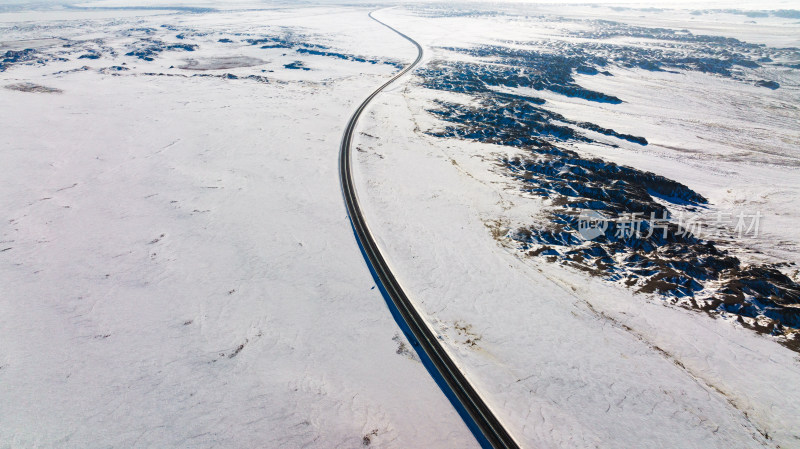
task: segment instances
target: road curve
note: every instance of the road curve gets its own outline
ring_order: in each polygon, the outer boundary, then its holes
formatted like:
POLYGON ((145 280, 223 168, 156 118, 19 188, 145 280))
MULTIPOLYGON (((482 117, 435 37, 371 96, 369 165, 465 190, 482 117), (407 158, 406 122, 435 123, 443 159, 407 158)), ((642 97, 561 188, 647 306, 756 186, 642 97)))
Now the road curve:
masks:
POLYGON ((458 368, 441 345, 437 337, 417 311, 390 270, 364 220, 351 174, 351 149, 353 136, 358 119, 372 99, 388 86, 410 71, 421 61, 423 54, 422 46, 408 36, 375 18, 370 12, 369 17, 398 34, 416 46, 419 54, 413 62, 369 95, 358 107, 348 122, 342 138, 339 158, 340 180, 344 198, 353 230, 367 264, 395 319, 414 346, 426 367, 462 417, 481 445, 486 448, 515 448, 519 447, 458 368))

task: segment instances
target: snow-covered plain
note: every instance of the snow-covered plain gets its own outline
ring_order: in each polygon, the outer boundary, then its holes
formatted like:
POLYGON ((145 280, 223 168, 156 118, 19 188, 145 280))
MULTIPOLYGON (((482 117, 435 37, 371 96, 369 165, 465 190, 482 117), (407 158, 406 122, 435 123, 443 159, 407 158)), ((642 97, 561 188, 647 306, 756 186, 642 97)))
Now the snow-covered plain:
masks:
MULTIPOLYGON (((477 444, 395 325, 357 249, 341 198, 337 167, 338 143, 347 118, 363 97, 416 55, 413 46, 367 17, 368 8, 269 6, 248 2, 176 1, 184 7, 225 7, 226 12, 198 10, 16 10, 0 13, 0 52, 34 49, 0 71, 0 199, 5 216, 0 231, 0 447, 317 447, 468 448, 477 444)), ((565 266, 522 255, 508 238, 509 230, 543 218, 549 202, 525 194, 497 161, 522 152, 512 147, 428 135, 444 124, 428 111, 436 100, 471 102, 470 96, 428 89, 412 74, 376 98, 360 124, 354 168, 366 218, 396 276, 478 390, 522 447, 672 447, 679 448, 800 447, 800 360, 797 353, 734 322, 670 305, 658 295, 646 295, 565 266)), ((765 214, 764 237, 729 249, 755 262, 799 261, 797 147, 797 77, 786 71, 778 91, 708 74, 651 72, 616 67, 612 77, 575 75, 577 85, 622 98, 622 104, 592 103, 546 91, 535 92, 552 112, 649 139, 646 147, 607 136, 565 144, 572 150, 676 179, 710 199, 709 209, 755 205, 765 214)), ((547 4, 470 2, 455 16, 452 2, 379 10, 376 16, 424 45, 427 62, 471 59, 440 47, 580 39, 567 35, 588 20, 611 19, 638 26, 678 28, 778 47, 800 46, 797 20, 705 10, 729 7, 721 2, 677 2, 672 10, 641 9, 643 5, 562 7, 547 4)), ((791 8, 789 3, 736 5, 746 10, 791 8)), ((124 0, 102 0, 88 6, 129 6, 124 0)))
POLYGON ((356 62, 245 43, 244 39, 294 34, 338 51, 385 61, 409 61, 415 54, 405 41, 367 17, 367 9, 304 8, 224 13, 127 16, 98 18, 97 13, 65 12, 58 21, 41 20, 0 24, 4 52, 21 39, 56 39, 23 45, 65 61, 19 63, 0 73, 0 211, 0 448, 199 447, 345 448, 362 447, 476 447, 474 438, 418 360, 390 316, 355 243, 340 193, 337 167, 339 138, 350 112, 364 95, 398 70, 393 65, 356 62), (166 50, 150 61, 124 55, 144 38, 198 45, 196 51, 166 50), (2 88, 24 82, 59 89, 60 93, 27 92, 2 88), (180 70, 190 59, 209 65, 224 58, 224 70, 180 70), (297 60, 310 70, 283 68, 297 60), (230 67, 235 56, 249 67, 230 67), (77 59, 93 50, 99 59, 77 59))
MULTIPOLYGON (((500 167, 499 160, 524 151, 502 146, 428 135, 445 125, 427 110, 436 108, 435 101, 474 102, 468 95, 426 89, 417 77, 377 98, 363 125, 358 168, 367 218, 399 277, 453 353, 524 447, 800 447, 798 391, 800 360, 796 353, 734 322, 671 306, 658 295, 635 294, 632 290, 544 260, 522 256, 504 237, 509 230, 538 218, 549 202, 526 194, 500 167)), ((582 142, 566 143, 573 150, 675 179, 711 199, 708 208, 757 207, 767 217, 761 227, 767 237, 731 243, 730 249, 744 259, 797 262, 798 223, 797 126, 798 75, 787 73, 776 91, 712 75, 687 72, 676 74, 616 68, 612 77, 577 75, 577 85, 621 97, 623 104, 594 103, 540 90, 533 95, 546 100, 544 106, 575 120, 586 120, 652 141, 647 147, 608 137, 617 147, 582 142)), ((445 48, 565 38, 562 22, 549 20, 555 9, 530 7, 519 14, 463 14, 445 6, 407 12, 388 10, 381 17, 418 40, 426 49, 425 63, 471 59, 445 48)), ((717 25, 727 36, 747 41, 768 28, 717 25)), ((582 20, 604 18, 585 8, 559 8, 556 14, 582 20)), ((780 22, 794 31, 767 45, 797 44, 797 23, 780 22)), ((676 13, 663 13, 663 27, 674 23, 676 13)), ((708 14, 706 20, 725 21, 727 14, 708 14)), ((659 14, 646 12, 656 25, 659 14)))

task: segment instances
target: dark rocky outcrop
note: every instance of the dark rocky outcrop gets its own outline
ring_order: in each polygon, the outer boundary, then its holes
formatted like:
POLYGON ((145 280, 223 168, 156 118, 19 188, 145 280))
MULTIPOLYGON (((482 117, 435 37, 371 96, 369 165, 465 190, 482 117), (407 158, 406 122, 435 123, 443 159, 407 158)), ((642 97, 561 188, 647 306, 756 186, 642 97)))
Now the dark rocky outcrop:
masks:
MULTIPOLYGON (((656 37, 677 43, 674 51, 642 47, 634 49, 595 42, 567 45, 560 43, 536 43, 550 51, 494 46, 447 49, 473 56, 473 62, 435 62, 418 72, 426 88, 471 95, 469 104, 439 100, 429 112, 440 118, 445 126, 428 133, 441 138, 455 138, 519 148, 526 154, 497 161, 526 193, 550 200, 549 222, 513 230, 505 236, 526 254, 573 267, 646 293, 653 293, 681 305, 715 314, 734 314, 747 327, 781 336, 780 342, 799 350, 800 343, 792 339, 800 325, 800 285, 774 265, 747 265, 719 245, 696 235, 688 225, 675 219, 670 211, 703 211, 708 200, 686 185, 663 176, 595 158, 584 157, 564 146, 569 142, 594 142, 597 133, 645 146, 646 138, 618 132, 587 121, 576 121, 549 110, 547 102, 537 97, 510 93, 502 89, 524 87, 539 91, 546 90, 595 102, 620 103, 620 98, 582 88, 573 77, 577 73, 594 77, 616 66, 661 70, 695 71, 747 81, 742 72, 768 62, 765 58, 770 49, 723 37, 694 35, 670 30, 638 28, 609 23, 607 30, 600 27, 586 36, 595 38, 617 36, 656 37), (594 239, 581 235, 581 212, 601 213, 607 225, 594 239), (624 224, 636 222, 635 230, 624 224)), ((776 82, 763 80, 756 84, 777 89, 776 82)))

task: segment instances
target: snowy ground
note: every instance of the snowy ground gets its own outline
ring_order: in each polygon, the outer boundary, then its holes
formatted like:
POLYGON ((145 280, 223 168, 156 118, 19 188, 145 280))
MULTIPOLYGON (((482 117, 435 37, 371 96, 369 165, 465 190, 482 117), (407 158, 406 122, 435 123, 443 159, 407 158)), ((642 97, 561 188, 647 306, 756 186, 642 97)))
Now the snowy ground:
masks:
POLYGON ((306 9, 196 15, 106 14, 75 12, 58 15, 66 20, 0 24, 4 52, 21 39, 57 39, 24 45, 67 60, 14 66, 0 73, 0 167, 0 223, 0 448, 199 447, 362 447, 475 447, 473 437, 405 342, 374 285, 353 236, 340 193, 337 166, 338 144, 346 119, 367 91, 381 84, 397 68, 250 45, 240 40, 287 31, 315 36, 306 39, 347 53, 385 60, 411 60, 415 51, 405 41, 366 17, 369 9, 306 9), (164 51, 151 62, 123 54, 142 36, 198 45, 196 51, 164 51), (207 62, 223 57, 259 58, 259 65, 202 71, 179 69, 188 59, 207 62), (58 93, 26 92, 2 88, 27 82, 62 90, 58 93), (93 49, 102 55, 97 59, 77 59, 93 49), (283 68, 296 60, 312 70, 283 68), (266 76, 267 82, 243 77, 266 76), (216 77, 190 77, 198 72, 216 77))
MULTIPOLYGON (((514 149, 455 139, 434 138, 423 133, 443 126, 428 110, 433 99, 469 101, 462 95, 424 89, 414 78, 379 97, 368 113, 360 138, 359 175, 367 219, 401 282, 504 421, 525 447, 800 447, 796 423, 800 414, 795 386, 800 380, 800 358, 795 353, 734 323, 667 305, 660 297, 641 294, 539 259, 525 258, 497 243, 509 228, 539 215, 544 203, 521 193, 498 168, 497 160, 514 149)), ((619 147, 575 144, 575 150, 680 180, 712 200, 710 207, 759 207, 768 218, 762 228, 768 237, 739 245, 742 254, 769 261, 797 261, 797 195, 797 84, 789 77, 778 91, 746 86, 708 75, 620 70, 611 77, 579 77, 580 85, 619 96, 626 102, 616 106, 536 91, 557 112, 653 140, 646 148, 618 141, 619 147)), ((416 12, 386 11, 380 16, 423 44, 427 61, 458 57, 440 47, 498 42, 498 36, 515 41, 545 38, 549 30, 536 26, 537 20, 514 17, 441 17, 421 7, 416 12)), ((727 35, 745 40, 759 33, 728 23, 727 35)), ((785 35, 775 45, 794 40, 785 35)), ((665 16, 667 26, 675 16, 665 16)))
MULTIPOLYGON (((416 55, 413 46, 366 16, 369 8, 273 6, 246 2, 176 1, 184 7, 223 7, 226 12, 139 10, 0 10, 0 54, 33 48, 0 72, 0 211, 0 448, 188 447, 316 447, 475 448, 475 440, 416 357, 389 314, 356 246, 341 197, 337 168, 339 139, 350 113, 369 92, 416 55)), ((656 295, 644 295, 563 266, 520 255, 504 237, 510 229, 540 216, 547 204, 524 194, 497 165, 499 155, 516 153, 513 148, 426 135, 442 124, 426 110, 434 99, 464 100, 463 96, 423 88, 412 75, 376 98, 359 125, 355 170, 365 217, 399 280, 471 380, 522 447, 664 447, 687 448, 800 447, 800 357, 787 348, 734 322, 671 306, 656 295)), ((572 144, 574 151, 670 177, 708 197, 711 208, 756 207, 765 214, 764 237, 733 248, 750 261, 798 261, 798 146, 798 85, 790 74, 775 91, 709 75, 617 69, 612 77, 576 75, 579 85, 618 96, 623 104, 592 103, 547 92, 537 92, 555 112, 649 139, 649 146, 572 144)), ((442 17, 452 3, 380 10, 376 15, 425 46, 426 61, 458 57, 437 47, 549 39, 571 23, 549 20, 558 14, 577 20, 605 18, 648 27, 683 28, 778 47, 800 46, 797 20, 732 12, 690 11, 732 7, 722 2, 680 2, 673 11, 607 6, 562 8, 549 5, 493 4, 500 14, 486 14, 486 4, 474 1, 474 15, 442 17)), ((738 4, 740 10, 791 9, 791 2, 738 4)), ((90 6, 128 6, 125 0, 101 0, 90 6)))

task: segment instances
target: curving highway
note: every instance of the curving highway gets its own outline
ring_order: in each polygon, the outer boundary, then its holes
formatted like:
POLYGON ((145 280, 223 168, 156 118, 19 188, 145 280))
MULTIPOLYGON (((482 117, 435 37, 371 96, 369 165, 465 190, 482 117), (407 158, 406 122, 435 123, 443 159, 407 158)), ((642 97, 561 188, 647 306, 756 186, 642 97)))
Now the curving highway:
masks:
POLYGON ((352 140, 358 120, 370 101, 388 86, 414 68, 422 60, 423 50, 418 43, 403 33, 377 19, 370 12, 369 17, 385 26, 415 45, 418 51, 417 59, 369 95, 358 107, 348 122, 341 143, 339 161, 341 187, 351 223, 362 253, 373 276, 396 320, 416 349, 426 367, 458 411, 481 445, 488 448, 515 448, 519 447, 465 377, 441 345, 437 337, 417 311, 390 270, 367 226, 361 211, 351 172, 351 152, 352 140))

